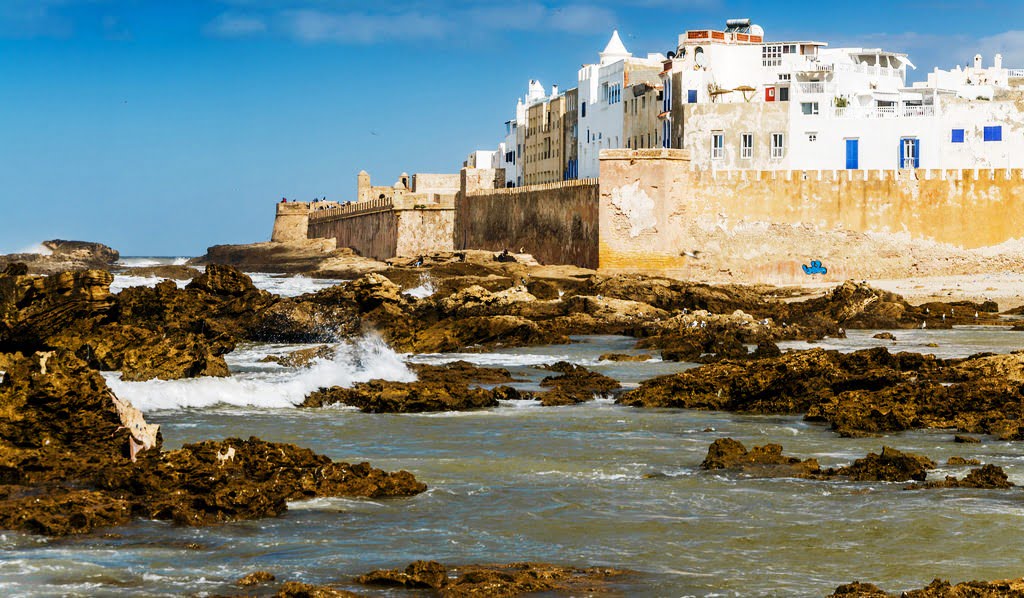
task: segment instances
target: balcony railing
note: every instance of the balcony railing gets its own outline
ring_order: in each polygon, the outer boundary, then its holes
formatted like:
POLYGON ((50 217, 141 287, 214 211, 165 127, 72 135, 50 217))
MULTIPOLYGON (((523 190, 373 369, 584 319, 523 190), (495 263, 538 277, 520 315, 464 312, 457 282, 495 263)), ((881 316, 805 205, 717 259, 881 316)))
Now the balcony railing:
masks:
POLYGON ((1024 78, 1024 69, 1007 69, 1009 78, 1024 78))
POLYGON ((804 94, 817 94, 834 93, 836 88, 835 84, 828 84, 824 82, 802 82, 797 84, 798 90, 804 94))
POLYGON ((833 108, 832 115, 836 118, 893 118, 930 117, 936 114, 935 107, 931 105, 923 106, 910 105, 906 106, 855 107, 851 106, 833 108))

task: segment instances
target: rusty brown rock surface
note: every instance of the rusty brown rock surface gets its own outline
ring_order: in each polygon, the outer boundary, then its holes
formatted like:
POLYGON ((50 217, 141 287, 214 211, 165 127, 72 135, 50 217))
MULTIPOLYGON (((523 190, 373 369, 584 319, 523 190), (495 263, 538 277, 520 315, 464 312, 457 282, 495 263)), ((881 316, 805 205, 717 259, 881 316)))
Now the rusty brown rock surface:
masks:
POLYGON ((101 376, 67 350, 29 355, 0 354, 0 369, 4 372, 0 393, 0 527, 48 535, 84 534, 101 527, 121 524, 137 517, 170 521, 186 525, 201 525, 279 515, 286 510, 288 501, 325 496, 349 496, 381 498, 412 496, 427 488, 406 471, 387 473, 365 463, 353 464, 338 462, 294 445, 233 438, 184 445, 178 450, 162 452, 159 428, 146 423, 140 412, 111 393, 101 376))

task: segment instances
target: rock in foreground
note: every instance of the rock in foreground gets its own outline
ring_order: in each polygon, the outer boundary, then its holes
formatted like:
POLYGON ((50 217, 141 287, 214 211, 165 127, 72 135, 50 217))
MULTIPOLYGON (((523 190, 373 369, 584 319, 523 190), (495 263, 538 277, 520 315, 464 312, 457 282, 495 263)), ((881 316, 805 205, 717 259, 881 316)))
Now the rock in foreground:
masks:
POLYGON ((540 592, 554 592, 580 594, 600 592, 609 579, 627 574, 626 571, 600 567, 582 568, 569 567, 540 563, 515 563, 503 565, 474 565, 451 568, 433 561, 416 561, 402 570, 377 570, 357 577, 356 581, 363 585, 417 589, 429 589, 444 597, 481 596, 512 596, 540 592))
POLYGON ((30 355, 0 354, 0 370, 5 371, 0 387, 0 499, 0 528, 57 536, 90 532, 101 527, 126 523, 136 517, 171 521, 186 525, 201 525, 279 515, 286 510, 288 501, 324 496, 394 497, 415 495, 427 489, 408 472, 389 473, 361 464, 342 463, 289 444, 269 443, 256 438, 200 442, 162 453, 159 427, 146 423, 141 413, 111 393, 101 376, 67 350, 30 355))
POLYGON ((898 593, 888 593, 869 583, 855 582, 839 586, 828 598, 988 598, 1024 598, 1024 578, 1010 580, 962 582, 954 585, 947 581, 935 579, 925 588, 898 593))

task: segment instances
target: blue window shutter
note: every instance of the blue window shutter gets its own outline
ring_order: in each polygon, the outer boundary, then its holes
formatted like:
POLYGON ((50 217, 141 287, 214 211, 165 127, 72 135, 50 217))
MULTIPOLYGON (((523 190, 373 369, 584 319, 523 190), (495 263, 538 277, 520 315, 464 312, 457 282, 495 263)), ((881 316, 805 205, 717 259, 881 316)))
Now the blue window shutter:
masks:
POLYGON ((985 126, 983 132, 983 140, 987 142, 992 140, 991 139, 991 127, 990 127, 985 126))
POLYGON ((905 141, 901 138, 898 142, 898 168, 904 168, 904 150, 903 146, 905 141))
POLYGON ((952 129, 952 135, 951 139, 952 143, 964 143, 965 137, 965 133, 964 129, 952 129))
POLYGON ((693 89, 689 89, 691 90, 688 90, 688 103, 697 103, 697 90, 693 89))
POLYGON ((914 169, 920 168, 920 139, 913 139, 914 153, 914 169))

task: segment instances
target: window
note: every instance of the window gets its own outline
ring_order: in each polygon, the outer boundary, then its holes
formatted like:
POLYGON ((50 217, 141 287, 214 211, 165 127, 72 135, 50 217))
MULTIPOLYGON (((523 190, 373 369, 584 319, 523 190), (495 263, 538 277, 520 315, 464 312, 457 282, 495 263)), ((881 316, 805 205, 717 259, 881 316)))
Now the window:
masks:
POLYGON ((581 105, 581 117, 584 118, 586 117, 586 106, 588 105, 584 101, 581 105))
POLYGON ((662 99, 663 101, 662 111, 667 112, 671 110, 672 106, 672 89, 671 78, 665 81, 663 97, 662 99))
POLYGON ((807 115, 819 115, 819 102, 803 102, 801 105, 802 114, 807 115))
POLYGON ((778 45, 764 45, 762 48, 762 67, 774 67, 781 66, 782 62, 782 46, 778 45))
POLYGON ((670 148, 671 124, 671 120, 665 119, 662 125, 662 146, 666 148, 670 148))
POLYGON ((771 139, 771 159, 782 159, 785 154, 785 143, 784 134, 780 133, 773 133, 771 139))
POLYGON ((724 135, 720 132, 713 132, 712 136, 711 159, 718 160, 724 159, 724 135))
POLYGON ((752 159, 753 155, 753 133, 745 133, 741 135, 741 150, 740 155, 741 159, 752 159))
POLYGON ((812 142, 816 142, 817 138, 817 132, 807 132, 806 134, 809 142, 814 143, 812 142))
POLYGON ((951 140, 952 143, 965 143, 965 129, 952 129, 951 140))
POLYGON ((789 87, 778 87, 778 101, 789 101, 789 87))
POLYGON ((778 80, 781 81, 791 81, 791 73, 784 73, 778 75, 778 80))
POLYGON ((920 168, 920 146, 919 139, 915 138, 902 138, 900 141, 900 168, 920 168))
POLYGON ((997 142, 1002 140, 1002 126, 985 126, 984 129, 984 142, 993 141, 997 142))
POLYGON ((697 103, 697 90, 695 89, 692 89, 688 90, 688 103, 697 103))

